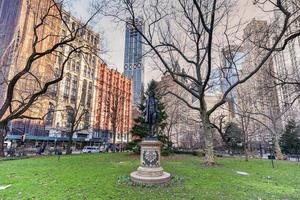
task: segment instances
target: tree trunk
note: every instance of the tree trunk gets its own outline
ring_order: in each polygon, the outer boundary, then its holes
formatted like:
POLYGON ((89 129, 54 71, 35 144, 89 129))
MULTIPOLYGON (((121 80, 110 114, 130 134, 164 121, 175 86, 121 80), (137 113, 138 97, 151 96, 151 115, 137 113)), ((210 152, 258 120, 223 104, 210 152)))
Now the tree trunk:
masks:
POLYGON ((0 157, 5 157, 4 148, 4 142, 6 135, 6 128, 7 128, 5 124, 0 124, 0 157))
POLYGON ((249 139, 247 134, 245 130, 245 128, 242 124, 244 139, 244 149, 245 157, 245 161, 249 161, 250 148, 248 147, 250 146, 249 143, 249 139))
POLYGON ((0 136, 0 157, 5 157, 4 149, 4 145, 5 133, 4 135, 3 130, 0 130, 1 131, 0 136))
POLYGON ((71 150, 73 139, 72 141, 73 137, 73 133, 69 133, 69 137, 67 146, 66 150, 66 154, 68 155, 72 154, 72 150, 71 150))
POLYGON ((279 132, 278 134, 279 127, 278 127, 275 119, 273 117, 272 120, 272 125, 273 125, 271 129, 272 138, 273 146, 274 144, 273 149, 275 155, 278 160, 282 160, 284 159, 283 156, 279 143, 279 138, 278 140, 279 132))
POLYGON ((209 166, 213 166, 215 163, 213 148, 213 128, 210 124, 206 117, 205 118, 207 119, 203 120, 204 133, 205 145, 205 154, 206 164, 209 166))
POLYGON ((114 132, 113 135, 113 143, 115 146, 116 140, 116 132, 114 132))
POLYGON ((245 161, 249 161, 250 150, 249 149, 249 142, 247 141, 245 141, 244 145, 245 157, 245 161))
POLYGON ((279 143, 278 138, 276 135, 273 139, 274 141, 274 150, 276 157, 278 160, 282 160, 284 159, 283 156, 279 143))

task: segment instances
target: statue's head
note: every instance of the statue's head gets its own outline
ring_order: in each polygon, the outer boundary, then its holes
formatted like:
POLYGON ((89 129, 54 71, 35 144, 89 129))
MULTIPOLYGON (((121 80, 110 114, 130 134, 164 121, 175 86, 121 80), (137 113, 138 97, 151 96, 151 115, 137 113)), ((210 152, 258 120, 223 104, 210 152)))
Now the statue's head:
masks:
POLYGON ((150 96, 148 97, 154 97, 155 95, 154 91, 149 91, 148 95, 150 96))

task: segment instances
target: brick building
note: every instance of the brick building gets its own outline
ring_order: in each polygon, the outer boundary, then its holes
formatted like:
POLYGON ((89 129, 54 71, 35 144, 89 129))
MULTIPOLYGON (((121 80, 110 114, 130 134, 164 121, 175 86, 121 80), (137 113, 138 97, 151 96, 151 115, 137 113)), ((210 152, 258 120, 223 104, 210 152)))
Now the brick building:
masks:
POLYGON ((96 99, 95 124, 94 129, 100 134, 105 135, 106 141, 109 142, 113 142, 114 136, 114 131, 116 134, 115 143, 121 143, 126 142, 130 140, 130 131, 132 124, 132 80, 124 76, 120 73, 113 69, 109 69, 103 61, 99 66, 98 71, 98 76, 96 90, 96 99))

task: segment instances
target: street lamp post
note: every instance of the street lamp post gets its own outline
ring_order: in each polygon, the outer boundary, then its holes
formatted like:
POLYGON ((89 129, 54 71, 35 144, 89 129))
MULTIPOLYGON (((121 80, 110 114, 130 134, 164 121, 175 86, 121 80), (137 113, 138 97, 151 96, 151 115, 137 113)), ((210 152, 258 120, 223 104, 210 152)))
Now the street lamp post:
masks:
POLYGON ((274 157, 275 159, 273 148, 273 142, 271 141, 269 141, 269 145, 270 157, 269 156, 270 160, 271 158, 272 168, 274 168, 274 157))

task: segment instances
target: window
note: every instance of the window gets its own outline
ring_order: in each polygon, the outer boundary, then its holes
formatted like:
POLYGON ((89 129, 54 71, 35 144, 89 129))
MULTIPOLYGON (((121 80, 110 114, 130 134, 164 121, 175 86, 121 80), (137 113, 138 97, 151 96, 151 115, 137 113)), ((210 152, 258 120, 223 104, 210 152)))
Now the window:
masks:
POLYGON ((92 68, 88 67, 87 72, 87 76, 90 77, 91 75, 91 69, 92 68))
POLYGON ((87 76, 87 66, 85 64, 84 69, 84 76, 87 76))
POLYGON ((96 65, 96 57, 94 55, 92 59, 92 64, 95 65, 96 65))
POLYGON ((77 76, 74 76, 73 80, 72 81, 71 99, 71 103, 76 104, 77 97, 78 85, 78 80, 77 76))
POLYGON ((84 38, 85 33, 86 33, 84 29, 83 28, 81 34, 84 38))
POLYGON ((76 72, 79 72, 80 70, 80 62, 78 61, 76 65, 76 72))
POLYGON ((91 78, 95 77, 94 76, 94 69, 92 67, 91 72, 91 78))
POLYGON ((68 61, 66 65, 66 69, 69 70, 70 70, 70 61, 68 61))
POLYGON ((73 61, 72 64, 72 71, 75 71, 76 67, 75 64, 76 66, 75 61, 73 61))
POLYGON ((81 100, 81 104, 84 105, 85 105, 86 101, 86 97, 87 85, 87 81, 85 80, 84 79, 82 87, 81 100))
POLYGON ((76 27, 76 25, 74 21, 72 24, 72 31, 75 31, 76 27))
POLYGON ((88 92, 87 107, 90 108, 91 107, 92 97, 92 89, 93 85, 92 87, 92 82, 89 82, 88 91, 88 92))
POLYGON ((65 81, 64 93, 63 97, 65 101, 66 99, 66 102, 69 98, 69 94, 70 86, 71 78, 69 74, 68 74, 65 81))
POLYGON ((67 24, 69 21, 69 17, 65 15, 64 14, 63 19, 67 24))
POLYGON ((90 42, 93 43, 94 39, 93 35, 91 35, 90 42))
POLYGON ((46 125, 51 126, 53 122, 54 114, 54 105, 50 102, 48 106, 48 112, 46 118, 46 125))
POLYGON ((84 129, 88 129, 90 125, 90 115, 88 111, 87 110, 83 112, 86 112, 84 118, 84 129))
POLYGON ((69 127, 71 127, 71 124, 74 123, 74 110, 71 106, 67 106, 66 108, 67 112, 67 122, 66 126, 69 127))

